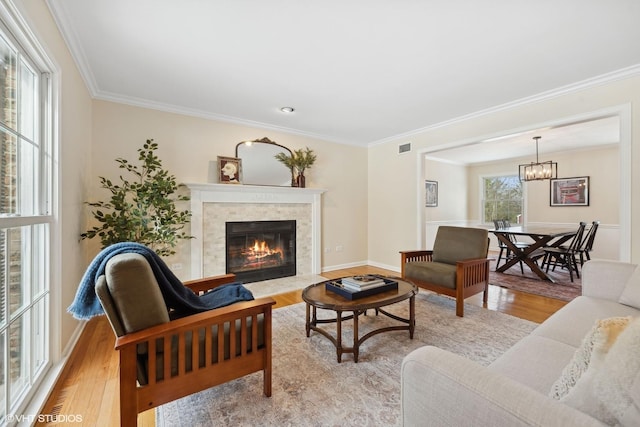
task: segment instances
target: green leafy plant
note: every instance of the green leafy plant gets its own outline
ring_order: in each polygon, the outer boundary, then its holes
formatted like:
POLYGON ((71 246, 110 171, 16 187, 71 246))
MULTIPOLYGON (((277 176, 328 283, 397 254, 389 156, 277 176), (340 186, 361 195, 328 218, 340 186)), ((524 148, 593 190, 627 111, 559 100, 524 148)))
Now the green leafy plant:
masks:
POLYGON ((293 156, 288 155, 284 152, 280 152, 274 156, 276 160, 280 161, 283 164, 290 170, 291 174, 291 185, 295 187, 295 167, 293 161, 293 156))
POLYGON ((115 183, 104 177, 99 177, 102 188, 107 189, 111 194, 109 201, 87 202, 88 205, 96 209, 92 210, 93 217, 101 224, 81 234, 82 239, 100 238, 103 248, 115 243, 129 241, 137 242, 146 245, 160 255, 170 255, 175 254, 174 248, 179 240, 193 238, 183 230, 190 220, 191 214, 188 210, 179 211, 176 206, 176 202, 189 200, 188 196, 176 194, 180 186, 176 182, 176 178, 163 169, 161 161, 155 153, 159 145, 150 138, 138 151, 140 165, 133 164, 122 158, 115 159, 120 168, 132 175, 131 181, 120 175, 120 183, 115 183))
POLYGON ((302 175, 306 169, 311 167, 315 163, 317 156, 310 148, 307 147, 304 149, 293 150, 291 156, 283 152, 277 154, 275 158, 293 171, 295 170, 302 175))
POLYGON ((281 152, 274 156, 275 158, 293 171, 293 170, 295 166, 293 160, 293 156, 288 155, 283 152, 281 152))
POLYGON ((305 170, 310 167, 315 163, 317 156, 310 148, 306 147, 305 149, 293 150, 293 162, 295 167, 299 174, 304 174, 305 170))

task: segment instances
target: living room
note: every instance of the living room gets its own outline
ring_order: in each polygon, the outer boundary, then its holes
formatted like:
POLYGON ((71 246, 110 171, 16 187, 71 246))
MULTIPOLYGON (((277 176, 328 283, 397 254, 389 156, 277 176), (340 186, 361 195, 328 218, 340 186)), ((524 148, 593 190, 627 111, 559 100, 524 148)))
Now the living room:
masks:
MULTIPOLYGON (((189 113, 188 109, 164 110, 159 103, 149 102, 145 105, 133 99, 111 99, 109 90, 93 93, 60 30, 50 6, 58 2, 27 1, 17 2, 3 1, 4 9, 23 17, 33 37, 51 57, 57 72, 59 114, 58 203, 52 245, 57 249, 52 259, 51 306, 49 313, 51 329, 51 373, 59 372, 81 332, 83 326, 65 311, 75 296, 78 284, 88 264, 100 247, 97 241, 79 241, 79 235, 91 223, 86 203, 102 196, 98 188, 98 176, 117 176, 116 157, 135 158, 137 150, 146 139, 153 138, 159 145, 158 153, 166 167, 183 183, 207 183, 209 163, 219 156, 233 156, 237 142, 265 137, 292 149, 311 147, 319 158, 308 172, 307 187, 325 189, 322 198, 322 271, 328 271, 365 265, 399 271, 399 251, 425 245, 423 195, 424 178, 422 155, 439 147, 459 145, 553 124, 612 114, 620 117, 620 210, 618 214, 620 245, 613 257, 623 261, 640 262, 640 221, 635 214, 640 200, 640 188, 630 184, 639 181, 639 171, 630 165, 640 163, 639 139, 640 117, 637 106, 640 102, 640 60, 635 51, 630 51, 628 64, 533 93, 514 94, 510 102, 497 102, 487 107, 470 105, 465 114, 419 125, 391 135, 381 135, 362 144, 325 139, 312 132, 294 132, 295 125, 260 126, 249 122, 226 121, 189 113), (411 153, 398 155, 398 147, 411 142, 411 153)), ((181 258, 173 262, 188 266, 188 242, 180 245, 181 258)), ((53 376, 39 387, 43 396, 52 387, 53 376)), ((476 213, 468 211, 463 221, 479 221, 476 213)), ((465 103, 464 93, 457 93, 455 103, 465 103)), ((179 273, 189 277, 187 267, 179 273)), ((346 115, 358 115, 358 111, 348 111, 346 115)), ((540 72, 533 66, 531 75, 540 72)))

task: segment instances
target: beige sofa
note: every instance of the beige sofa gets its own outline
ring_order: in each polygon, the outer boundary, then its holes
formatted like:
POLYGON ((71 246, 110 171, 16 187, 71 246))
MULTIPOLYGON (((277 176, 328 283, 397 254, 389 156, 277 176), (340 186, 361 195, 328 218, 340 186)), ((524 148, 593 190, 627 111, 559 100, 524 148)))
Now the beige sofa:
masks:
MULTIPOLYGON (((640 268, 634 273, 636 265, 622 262, 593 260, 584 265, 582 282, 583 294, 568 304, 536 328, 531 334, 520 341, 489 366, 485 367, 459 356, 435 347, 425 346, 404 357, 401 373, 402 424, 406 426, 559 426, 604 426, 600 420, 571 405, 549 397, 552 387, 564 373, 565 368, 574 358, 577 348, 584 349, 585 337, 592 331, 597 320, 619 316, 640 316, 640 309, 618 302, 622 295, 629 295, 627 283, 636 282, 636 295, 640 295, 640 268)), ((640 400, 640 374, 631 374, 632 402, 636 403, 633 416, 637 415, 637 405, 640 400)), ((633 419, 623 425, 634 425, 638 418, 633 419)))

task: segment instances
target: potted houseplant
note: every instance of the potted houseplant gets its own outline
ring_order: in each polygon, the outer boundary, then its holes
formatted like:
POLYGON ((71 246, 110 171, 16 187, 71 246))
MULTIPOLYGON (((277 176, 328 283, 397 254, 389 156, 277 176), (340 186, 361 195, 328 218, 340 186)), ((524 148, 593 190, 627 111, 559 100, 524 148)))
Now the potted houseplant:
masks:
POLYGON ((136 165, 123 158, 116 159, 120 169, 127 171, 131 176, 131 181, 120 175, 120 183, 115 183, 104 177, 99 177, 102 188, 107 189, 111 194, 109 201, 87 202, 89 206, 95 208, 91 213, 100 224, 81 234, 82 239, 100 238, 103 248, 115 243, 130 241, 141 243, 149 247, 159 255, 175 255, 174 248, 179 240, 193 238, 184 231, 185 225, 189 222, 191 214, 189 210, 177 210, 176 202, 189 200, 188 196, 176 194, 180 186, 176 182, 176 178, 163 168, 161 161, 155 153, 159 145, 150 139, 138 150, 140 164, 136 165))
POLYGON ((307 147, 303 149, 293 150, 291 156, 281 152, 274 157, 288 167, 289 167, 292 173, 292 186, 304 188, 306 179, 304 175, 305 170, 311 167, 315 163, 317 156, 310 148, 307 147), (297 171, 297 175, 294 181, 294 170, 297 171))

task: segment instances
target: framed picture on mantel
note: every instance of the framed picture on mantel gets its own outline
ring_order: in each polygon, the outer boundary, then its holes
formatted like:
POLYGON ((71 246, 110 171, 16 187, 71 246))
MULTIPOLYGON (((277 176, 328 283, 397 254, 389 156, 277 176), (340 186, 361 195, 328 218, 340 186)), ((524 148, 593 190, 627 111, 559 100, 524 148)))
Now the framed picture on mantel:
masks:
POLYGON ((230 184, 238 184, 242 183, 242 166, 241 159, 232 157, 217 156, 218 166, 218 175, 219 183, 230 184))
POLYGON ((550 179, 550 206, 589 206, 589 176, 584 176, 582 177, 550 179))
POLYGON ((425 201, 426 199, 425 206, 428 207, 438 207, 438 182, 436 181, 425 180, 425 201))

